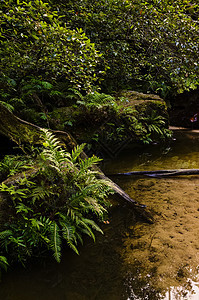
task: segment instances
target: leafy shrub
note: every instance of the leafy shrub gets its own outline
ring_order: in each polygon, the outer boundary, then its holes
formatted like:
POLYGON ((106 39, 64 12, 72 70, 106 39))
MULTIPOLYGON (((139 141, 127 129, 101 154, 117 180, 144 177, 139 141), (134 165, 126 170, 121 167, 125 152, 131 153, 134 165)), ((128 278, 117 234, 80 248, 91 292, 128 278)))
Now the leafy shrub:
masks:
POLYGON ((18 1, 13 5, 13 0, 3 0, 1 3, 1 13, 0 17, 1 27, 0 39, 1 43, 0 58, 1 76, 6 76, 15 81, 17 85, 28 76, 32 75, 39 80, 54 82, 56 80, 63 81, 67 81, 73 84, 76 88, 80 89, 91 90, 91 84, 97 81, 100 70, 95 70, 101 56, 95 49, 94 45, 86 36, 82 29, 78 29, 72 30, 67 28, 61 21, 56 10, 51 10, 49 4, 39 1, 22 2, 18 1))
MULTIPOLYGON (((106 74, 106 78, 103 83, 109 91, 126 86, 136 90, 145 91, 151 90, 159 93, 164 97, 176 92, 180 93, 186 90, 197 88, 199 83, 198 78, 198 29, 199 7, 197 1, 166 1, 124 0, 115 1, 111 0, 91 1, 86 0, 66 1, 59 1, 60 14, 64 15, 65 21, 70 28, 74 28, 79 27, 84 28, 86 34, 95 44, 97 49, 103 54, 106 61, 110 68, 106 74)), ((50 0, 57 7, 58 5, 56 0, 50 0)))
POLYGON ((59 141, 49 131, 45 130, 43 132, 44 144, 44 148, 39 157, 39 165, 38 172, 33 176, 28 178, 24 175, 15 185, 5 185, 3 182, 0 186, 0 191, 8 197, 8 215, 5 220, 0 236, 0 242, 2 255, 8 255, 10 261, 20 261, 23 265, 28 257, 34 255, 44 249, 52 250, 56 260, 60 263, 61 255, 61 247, 64 240, 77 254, 78 241, 82 243, 84 234, 88 235, 95 240, 93 229, 102 233, 102 231, 95 221, 96 218, 103 220, 107 205, 106 197, 112 191, 107 182, 97 178, 98 172, 93 170, 92 166, 101 160, 95 156, 82 160, 81 155, 84 145, 79 146, 74 149, 71 154, 62 148, 59 141))

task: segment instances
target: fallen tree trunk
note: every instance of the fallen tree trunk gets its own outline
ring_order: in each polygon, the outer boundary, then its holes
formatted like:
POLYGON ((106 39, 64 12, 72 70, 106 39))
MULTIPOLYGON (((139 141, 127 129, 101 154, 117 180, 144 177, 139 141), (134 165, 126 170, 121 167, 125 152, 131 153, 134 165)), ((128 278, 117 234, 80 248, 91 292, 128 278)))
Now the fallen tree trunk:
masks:
POLYGON ((199 169, 172 169, 168 170, 164 170, 148 171, 135 171, 124 173, 120 173, 108 175, 111 176, 116 176, 120 175, 127 176, 140 175, 140 176, 144 175, 154 177, 166 177, 170 176, 187 175, 194 175, 199 174, 199 169))
MULTIPOLYGON (((0 134, 8 137, 16 143, 17 143, 20 148, 24 149, 24 144, 29 144, 33 145, 42 143, 41 136, 41 132, 42 128, 31 123, 25 121, 21 119, 16 116, 0 103, 0 134)), ((146 220, 151 223, 152 221, 152 216, 147 212, 143 209, 147 206, 138 203, 134 200, 122 189, 102 172, 98 167, 94 166, 93 168, 99 170, 99 177, 108 181, 113 190, 118 194, 126 201, 132 204, 135 210, 139 212, 142 216, 146 220)), ((73 149, 77 144, 77 143, 70 133, 61 131, 48 130, 52 131, 59 140, 64 143, 69 151, 73 149)), ((7 183, 10 182, 16 181, 16 178, 11 178, 5 182, 7 183)), ((80 158, 86 158, 87 156, 83 151, 80 158)), ((25 176, 22 174, 18 176, 19 179, 25 176)))

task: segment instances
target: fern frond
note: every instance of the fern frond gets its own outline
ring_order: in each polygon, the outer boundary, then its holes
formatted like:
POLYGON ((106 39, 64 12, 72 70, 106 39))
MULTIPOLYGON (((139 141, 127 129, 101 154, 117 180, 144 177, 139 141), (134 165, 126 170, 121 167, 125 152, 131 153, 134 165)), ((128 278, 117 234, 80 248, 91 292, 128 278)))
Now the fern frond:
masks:
POLYGON ((55 148, 59 149, 61 146, 60 141, 56 138, 54 134, 49 131, 50 130, 44 129, 42 127, 41 131, 43 132, 43 137, 45 140, 45 144, 43 145, 47 147, 52 146, 55 150, 55 148))
POLYGON ((87 228, 81 228, 81 232, 86 235, 90 236, 93 240, 95 243, 95 237, 91 229, 87 226, 87 228))
POLYGON ((79 97, 81 99, 83 99, 83 95, 77 90, 73 88, 68 88, 68 91, 73 92, 67 96, 69 96, 70 95, 74 97, 75 95, 79 97))
POLYGON ((1 232, 0 233, 0 239, 2 240, 6 239, 11 236, 13 235, 13 234, 12 230, 5 230, 1 232))
POLYGON ((83 150, 86 144, 84 143, 80 145, 79 145, 74 148, 74 150, 72 150, 71 157, 73 163, 75 163, 78 157, 79 157, 83 150))
POLYGON ((5 248, 7 252, 7 247, 10 243, 12 236, 13 238, 13 234, 12 230, 5 230, 1 232, 0 233, 0 245, 1 247, 5 247, 5 248))
POLYGON ((63 237, 67 242, 67 243, 71 249, 77 253, 78 255, 79 253, 75 245, 76 243, 77 245, 77 242, 75 234, 75 227, 65 223, 61 223, 62 229, 62 233, 63 237))
POLYGON ((0 256, 0 268, 5 269, 3 270, 7 270, 8 265, 9 265, 7 261, 6 257, 2 256, 0 256))
POLYGON ((98 192, 100 192, 98 191, 103 189, 103 186, 105 186, 105 184, 101 184, 97 182, 93 182, 95 183, 92 183, 86 186, 83 191, 84 191, 85 195, 87 192, 87 195, 92 193, 93 191, 94 193, 95 195, 97 191, 98 192))
POLYGON ((66 223, 60 222, 60 224, 62 227, 62 232, 64 239, 66 239, 68 242, 69 240, 72 241, 74 240, 74 236, 75 228, 72 226, 66 223))
POLYGON ((85 218, 82 218, 83 222, 86 223, 86 224, 91 226, 92 228, 101 233, 104 234, 100 227, 96 224, 93 220, 85 218))
POLYGON ((9 110, 12 112, 14 111, 14 107, 10 104, 6 102, 2 101, 0 101, 0 103, 4 106, 9 110))
POLYGON ((45 226, 49 226, 52 222, 50 219, 45 216, 40 216, 39 221, 45 226))
MULTIPOLYGON (((72 211, 72 206, 73 208, 77 206, 78 206, 81 201, 83 200, 84 196, 82 193, 82 191, 71 195, 71 196, 68 200, 69 204, 70 202, 70 207, 68 213, 68 214, 72 213, 73 209, 72 211)), ((71 216, 72 218, 72 215, 71 216)))
POLYGON ((54 253, 54 257, 58 263, 59 261, 60 263, 61 253, 61 240, 59 232, 60 231, 59 227, 55 221, 54 220, 50 226, 50 246, 54 253))
POLYGON ((81 235, 81 233, 80 235, 77 231, 76 234, 78 241, 80 241, 81 245, 83 245, 83 239, 81 235))
POLYGON ((95 236, 90 227, 88 226, 92 224, 87 225, 89 224, 86 223, 88 222, 84 220, 87 220, 82 218, 78 220, 78 227, 81 231, 89 236, 95 241, 95 236))
POLYGON ((99 204, 97 200, 91 197, 85 197, 84 199, 89 205, 89 207, 87 207, 95 213, 95 214, 102 215, 104 213, 108 211, 103 207, 103 206, 99 204))
POLYGON ((93 157, 90 157, 84 160, 81 160, 80 165, 80 170, 83 171, 90 168, 95 164, 96 164, 102 160, 102 159, 99 158, 95 156, 91 156, 93 157))

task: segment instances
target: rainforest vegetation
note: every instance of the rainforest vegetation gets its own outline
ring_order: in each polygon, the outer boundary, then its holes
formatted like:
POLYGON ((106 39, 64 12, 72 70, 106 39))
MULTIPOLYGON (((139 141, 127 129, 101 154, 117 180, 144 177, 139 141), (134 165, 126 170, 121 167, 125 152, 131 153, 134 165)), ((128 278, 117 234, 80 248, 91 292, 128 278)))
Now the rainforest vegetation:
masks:
MULTIPOLYGON (((196 90, 199 83, 199 34, 199 5, 194 1, 180 0, 172 2, 167 0, 161 1, 112 0, 92 1, 83 0, 71 1, 39 1, 1 0, 0 13, 0 103, 20 118, 46 129, 41 130, 41 145, 19 145, 23 152, 16 155, 4 155, 0 164, 1 174, 0 257, 0 267, 4 268, 18 260, 24 265, 27 258, 51 249, 58 263, 61 257, 61 244, 67 244, 78 254, 78 242, 83 242, 84 233, 95 239, 93 229, 102 232, 97 222, 106 221, 107 207, 107 197, 112 191, 107 181, 98 178, 98 172, 91 167, 101 160, 95 156, 82 160, 80 154, 86 146, 82 144, 69 153, 64 145, 49 130, 68 130, 80 142, 98 141, 100 133, 95 130, 105 121, 112 130, 108 131, 106 139, 110 141, 128 138, 130 133, 136 140, 149 144, 155 139, 165 139, 171 136, 168 126, 168 117, 165 111, 165 104, 158 100, 158 109, 154 111, 153 101, 150 110, 144 109, 140 111, 128 105, 129 99, 121 90, 132 90, 148 94, 155 93, 167 101, 170 97, 187 91, 196 90), (3 182, 9 177, 24 172, 23 176, 13 184, 3 182), (91 128, 90 124, 94 124, 95 129, 89 137, 84 138, 83 126, 91 128)), ((10 135, 11 139, 15 141, 14 137, 10 135)))

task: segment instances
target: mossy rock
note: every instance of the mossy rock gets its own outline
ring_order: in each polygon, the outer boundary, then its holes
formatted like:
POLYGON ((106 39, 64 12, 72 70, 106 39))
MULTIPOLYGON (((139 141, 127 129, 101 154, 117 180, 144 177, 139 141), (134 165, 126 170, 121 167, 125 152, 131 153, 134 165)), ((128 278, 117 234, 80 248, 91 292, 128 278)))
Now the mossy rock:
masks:
POLYGON ((69 107, 64 107, 55 109, 49 114, 50 118, 50 124, 53 129, 60 130, 68 130, 72 132, 74 137, 79 141, 83 141, 88 142, 92 139, 93 134, 97 131, 98 127, 99 127, 110 118, 110 114, 108 111, 107 107, 100 108, 96 108, 92 107, 92 109, 88 109, 82 105, 74 106, 69 107))
POLYGON ((165 101, 157 95, 140 93, 135 91, 123 91, 120 93, 120 97, 123 97, 127 99, 124 103, 125 107, 131 107, 131 108, 136 110, 140 116, 145 117, 149 115, 151 115, 152 111, 156 111, 157 114, 165 118, 166 122, 166 127, 170 126, 169 125, 169 115, 167 110, 167 106, 165 101))
POLYGON ((157 95, 151 94, 146 94, 134 91, 123 91, 119 93, 119 97, 126 97, 128 100, 130 105, 136 105, 144 102, 151 101, 157 101, 164 102, 164 100, 157 95))
POLYGON ((120 94, 120 97, 116 98, 116 105, 108 105, 94 106, 90 107, 85 105, 75 105, 68 107, 56 108, 50 115, 50 122, 53 129, 60 130, 67 130, 71 132, 78 143, 85 143, 90 144, 94 147, 101 147, 106 148, 109 144, 114 145, 124 143, 129 140, 137 142, 141 140, 144 140, 147 133, 147 122, 143 123, 143 119, 147 119, 148 115, 153 120, 154 113, 164 118, 165 125, 161 125, 161 130, 168 128, 168 116, 166 103, 159 96, 150 94, 145 94, 132 91, 125 91, 120 94))

